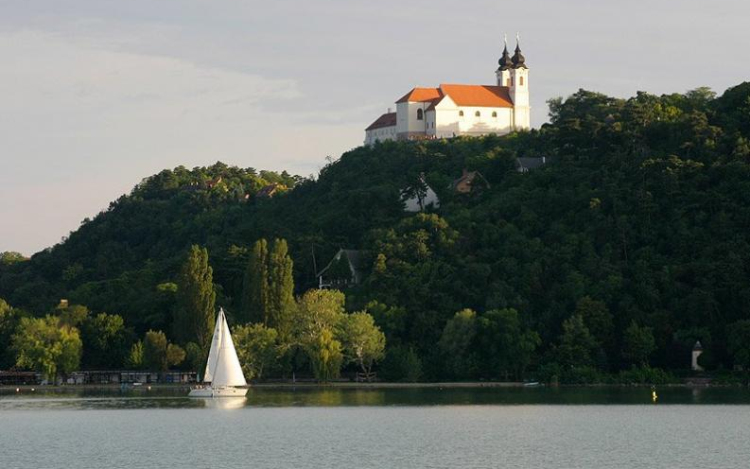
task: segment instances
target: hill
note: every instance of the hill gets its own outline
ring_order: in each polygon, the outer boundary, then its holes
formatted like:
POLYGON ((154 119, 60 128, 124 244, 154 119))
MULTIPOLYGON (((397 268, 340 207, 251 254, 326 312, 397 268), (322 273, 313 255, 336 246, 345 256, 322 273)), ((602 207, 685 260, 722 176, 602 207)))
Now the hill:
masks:
POLYGON ((482 348, 502 357, 504 351, 489 344, 451 342, 450 332, 465 318, 470 327, 493 327, 485 312, 515 310, 523 329, 537 333, 541 344, 528 361, 539 370, 550 364, 617 370, 646 363, 670 369, 687 368, 690 348, 698 338, 703 342, 707 367, 731 367, 738 361, 731 334, 734 326, 750 319, 750 83, 743 83, 716 97, 707 89, 661 96, 643 93, 626 100, 581 90, 567 99, 552 100, 550 122, 538 130, 501 137, 463 138, 436 141, 392 142, 354 149, 327 165, 314 180, 217 164, 204 168, 166 170, 146 179, 59 244, 26 260, 0 264, 0 298, 39 315, 51 311, 61 298, 101 311, 120 314, 139 333, 151 328, 169 331, 178 266, 192 243, 207 247, 218 290, 218 302, 230 311, 238 309, 250 246, 259 238, 287 238, 294 263, 295 284, 299 293, 317 285, 316 275, 340 248, 363 250, 364 283, 346 290, 349 309, 367 308, 387 335, 389 347, 416 354, 430 378, 483 377, 488 362, 479 357, 482 348), (416 215, 403 211, 401 193, 420 187, 420 174, 441 200, 440 208, 416 215), (485 189, 462 195, 450 185, 465 169, 479 171, 487 182, 485 189), (516 171, 517 157, 542 157, 551 163, 524 173, 516 171), (273 182, 283 188, 271 197, 259 197, 259 191, 273 182), (480 315, 454 316, 467 307, 480 315), (462 360, 448 368, 453 356, 462 360))

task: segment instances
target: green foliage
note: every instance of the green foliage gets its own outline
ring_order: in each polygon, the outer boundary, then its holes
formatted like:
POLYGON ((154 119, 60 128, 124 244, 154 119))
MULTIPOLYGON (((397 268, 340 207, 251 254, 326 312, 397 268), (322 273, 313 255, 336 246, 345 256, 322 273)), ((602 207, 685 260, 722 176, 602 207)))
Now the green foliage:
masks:
POLYGON ((267 310, 267 324, 277 330, 281 340, 285 340, 289 335, 292 327, 291 321, 295 306, 294 297, 293 262, 288 253, 287 241, 281 239, 275 239, 271 248, 269 256, 269 277, 268 286, 269 292, 267 310))
POLYGON ((322 382, 326 382, 339 377, 340 372, 343 361, 342 343, 334 338, 334 332, 329 329, 323 329, 319 334, 310 341, 305 344, 305 350, 309 358, 312 365, 312 370, 316 379, 322 382))
POLYGON ((58 374, 67 375, 79 367, 82 351, 82 344, 78 329, 61 323, 59 318, 49 315, 42 318, 21 318, 17 331, 12 338, 12 347, 17 355, 16 365, 23 368, 27 368, 43 373, 48 380, 55 381, 58 374))
POLYGON ((103 312, 95 316, 87 318, 81 325, 81 337, 83 344, 83 365, 90 369, 118 369, 125 365, 128 354, 133 338, 132 332, 126 328, 122 317, 118 315, 110 315, 103 312))
POLYGON ((746 371, 750 371, 750 320, 740 320, 728 326, 728 349, 732 356, 735 366, 741 367, 746 371))
POLYGON ((563 324, 563 332, 559 339, 559 344, 555 351, 554 360, 566 367, 583 369, 583 367, 591 367, 594 363, 594 353, 597 346, 596 339, 591 335, 589 330, 586 326, 581 315, 576 314, 567 319, 563 324))
POLYGON ((278 335, 277 331, 262 324, 248 324, 244 326, 237 326, 231 331, 237 353, 246 379, 262 379, 264 372, 274 366, 279 358, 278 335))
POLYGON ((80 305, 69 305, 71 306, 59 307, 57 309, 57 314, 61 323, 72 327, 78 327, 88 319, 90 312, 86 306, 80 305))
POLYGON ((144 360, 144 345, 142 341, 138 340, 131 347, 130 351, 126 360, 126 364, 128 368, 133 369, 143 369, 145 365, 144 360))
MULTIPOLYGON (((467 308, 477 312, 477 321, 491 311, 512 309, 518 312, 521 331, 536 331, 542 341, 532 352, 528 367, 537 370, 559 368, 559 380, 588 381, 601 371, 618 372, 644 360, 661 369, 688 368, 690 340, 704 340, 705 356, 714 369, 729 368, 743 360, 729 344, 730 324, 750 319, 750 233, 747 229, 750 212, 750 83, 742 83, 715 97, 708 89, 659 96, 642 93, 625 100, 583 90, 551 102, 550 122, 537 130, 500 137, 460 138, 420 142, 393 142, 353 149, 325 166, 315 179, 302 180, 291 176, 217 164, 202 168, 166 170, 149 178, 77 230, 66 241, 21 262, 0 262, 0 295, 16 306, 43 316, 63 297, 96 311, 116 311, 138 335, 185 322, 185 294, 181 272, 186 248, 198 242, 210 251, 218 301, 245 323, 249 296, 245 277, 253 252, 252 240, 284 238, 286 253, 277 245, 275 274, 269 251, 268 273, 280 302, 291 306, 292 278, 299 294, 317 285, 318 259, 330 259, 343 247, 362 251, 364 282, 347 289, 349 311, 368 309, 389 343, 378 375, 404 379, 407 360, 427 379, 455 378, 461 366, 442 367, 447 353, 437 345, 456 312, 467 308), (440 197, 441 207, 431 214, 405 214, 399 195, 422 175, 440 197), (491 186, 469 198, 455 195, 449 185, 464 169, 480 170, 491 186), (632 355, 625 333, 632 323, 650 326, 654 351, 632 355), (516 157, 548 157, 546 166, 521 174, 515 171, 516 157), (294 189, 259 202, 253 197, 260 188, 274 182, 294 189)), ((496 380, 521 374, 482 351, 479 331, 469 348, 477 355, 476 375, 496 380)), ((277 307, 274 320, 286 352, 300 346, 285 318, 290 309, 277 307)), ((175 327, 175 339, 182 343, 199 340, 194 330, 184 335, 175 327)))
POLYGON ((352 314, 344 316, 339 327, 339 333, 346 359, 350 362, 356 363, 369 378, 374 363, 383 359, 386 342, 384 333, 376 326, 373 317, 365 312, 357 312, 352 314))
POLYGON ((656 348, 653 333, 651 327, 640 327, 634 320, 625 331, 623 339, 624 345, 623 355, 626 360, 635 365, 642 366, 648 366, 650 356, 656 348))
POLYGON ((10 265, 15 264, 21 262, 28 261, 28 259, 20 253, 12 251, 8 251, 4 252, 0 252, 0 265, 10 265))
POLYGON ((270 292, 269 281, 269 262, 267 241, 264 239, 259 239, 254 245, 245 271, 242 298, 242 306, 243 316, 239 319, 244 322, 252 321, 268 325, 269 301, 270 292))
POLYGON ((167 347, 166 354, 166 360, 169 367, 174 367, 178 366, 182 364, 186 358, 186 351, 178 345, 176 344, 169 343, 167 347))
POLYGON ((16 363, 16 354, 11 345, 13 335, 16 331, 22 318, 28 316, 28 314, 16 308, 11 307, 6 301, 0 298, 0 369, 7 369, 13 367, 16 363))
POLYGON ((477 354, 474 343, 477 332, 477 322, 476 313, 469 308, 458 312, 447 322, 440 339, 438 345, 445 358, 445 370, 448 375, 456 379, 467 379, 475 376, 477 372, 477 354))
MULTIPOLYGON (((301 348, 309 359, 315 378, 323 382, 338 377, 343 360, 342 344, 335 335, 345 317, 344 309, 345 297, 343 293, 335 290, 309 290, 300 299, 294 311, 292 323, 294 327, 291 333, 291 340, 293 344, 301 348)), ((282 336, 279 340, 284 341, 282 336)))
POLYGON ((146 369, 160 371, 166 371, 169 365, 167 353, 168 345, 168 341, 166 336, 163 332, 150 330, 146 334, 143 341, 143 350, 142 363, 146 369))
POLYGON ((540 344, 541 340, 536 332, 527 330, 522 327, 519 314, 515 309, 508 308, 499 310, 492 310, 485 313, 477 319, 478 348, 484 368, 482 372, 485 376, 494 377, 500 376, 504 378, 513 377, 522 378, 526 367, 530 364, 536 349, 540 344))
POLYGON ((387 349, 386 356, 381 366, 380 376, 385 380, 389 381, 412 382, 417 382, 421 380, 423 376, 423 368, 422 361, 417 352, 411 347, 395 346, 387 349))
POLYGON ((180 271, 177 309, 175 313, 174 329, 177 338, 184 343, 195 342, 205 349, 210 346, 215 322, 215 304, 216 294, 213 283, 213 271, 208 262, 208 253, 206 249, 193 245, 180 271))
POLYGON ((206 354, 199 345, 193 342, 190 342, 185 345, 185 359, 183 363, 185 369, 199 373, 199 379, 204 371, 204 367, 206 366, 207 356, 206 354))

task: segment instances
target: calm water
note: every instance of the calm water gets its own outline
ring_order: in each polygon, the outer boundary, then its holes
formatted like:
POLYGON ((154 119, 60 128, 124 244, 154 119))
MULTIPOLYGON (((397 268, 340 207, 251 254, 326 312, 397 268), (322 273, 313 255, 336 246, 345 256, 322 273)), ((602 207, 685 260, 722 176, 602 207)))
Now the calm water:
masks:
POLYGON ((245 467, 260 468, 623 468, 750 468, 750 391, 743 389, 659 389, 659 403, 650 403, 650 389, 601 388, 597 389, 316 389, 276 390, 253 388, 246 399, 186 399, 179 390, 141 390, 124 393, 92 390, 76 394, 37 391, 20 393, 0 391, 0 468, 131 468, 136 467, 181 468, 245 467))

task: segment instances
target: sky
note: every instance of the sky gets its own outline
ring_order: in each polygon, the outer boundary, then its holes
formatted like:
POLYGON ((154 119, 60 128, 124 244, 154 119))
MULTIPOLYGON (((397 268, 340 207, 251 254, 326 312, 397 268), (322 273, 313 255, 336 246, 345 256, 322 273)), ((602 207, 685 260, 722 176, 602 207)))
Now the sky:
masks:
POLYGON ((530 72, 529 84, 534 128, 547 121, 547 99, 569 95, 582 88, 625 98, 640 90, 662 95, 707 86, 718 92, 749 79, 750 3, 746 0, 515 1, 453 0, 293 0, 0 0, 0 251, 17 251, 29 255, 55 244, 145 178, 166 168, 204 166, 219 161, 238 166, 287 171, 305 176, 316 174, 329 156, 335 158, 362 143, 365 127, 414 86, 436 86, 442 83, 493 84, 504 33, 513 44, 518 32, 530 72))

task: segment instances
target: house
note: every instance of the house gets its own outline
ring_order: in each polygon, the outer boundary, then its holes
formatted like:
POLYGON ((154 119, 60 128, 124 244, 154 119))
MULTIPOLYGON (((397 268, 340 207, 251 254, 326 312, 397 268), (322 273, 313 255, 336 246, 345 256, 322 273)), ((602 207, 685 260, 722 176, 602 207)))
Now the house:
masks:
POLYGON ((40 374, 34 372, 28 371, 6 370, 8 371, 0 371, 0 386, 7 385, 32 385, 41 383, 41 378, 40 374))
POLYGON ((483 189, 490 188, 490 184, 479 171, 468 171, 464 169, 461 177, 453 181, 452 188, 456 193, 463 194, 468 194, 483 189))
POLYGON ((475 136, 492 134, 501 135, 530 128, 529 71, 518 42, 513 57, 509 54, 506 41, 495 75, 495 85, 442 84, 437 87, 415 87, 396 101, 396 112, 383 114, 365 129, 365 144, 370 145, 379 141, 433 138, 447 138, 464 135, 475 136))
POLYGON ((544 166, 548 161, 546 157, 520 157, 516 159, 516 169, 518 172, 525 173, 530 170, 538 168, 544 166))
POLYGON ((272 183, 261 188, 256 194, 256 198, 270 198, 279 192, 284 189, 284 186, 278 183, 272 183))
POLYGON ((206 186, 209 190, 215 187, 223 181, 222 176, 217 176, 219 177, 210 180, 206 182, 206 186))
POLYGON ((440 202, 438 197, 434 190, 427 184, 422 173, 417 183, 401 191, 401 199, 404 204, 404 210, 407 212, 420 212, 430 208, 436 209, 440 207, 440 202))
POLYGON ((361 283, 363 279, 365 268, 364 270, 363 251, 346 249, 340 249, 325 268, 320 271, 317 275, 320 289, 329 288, 344 288, 361 283))

